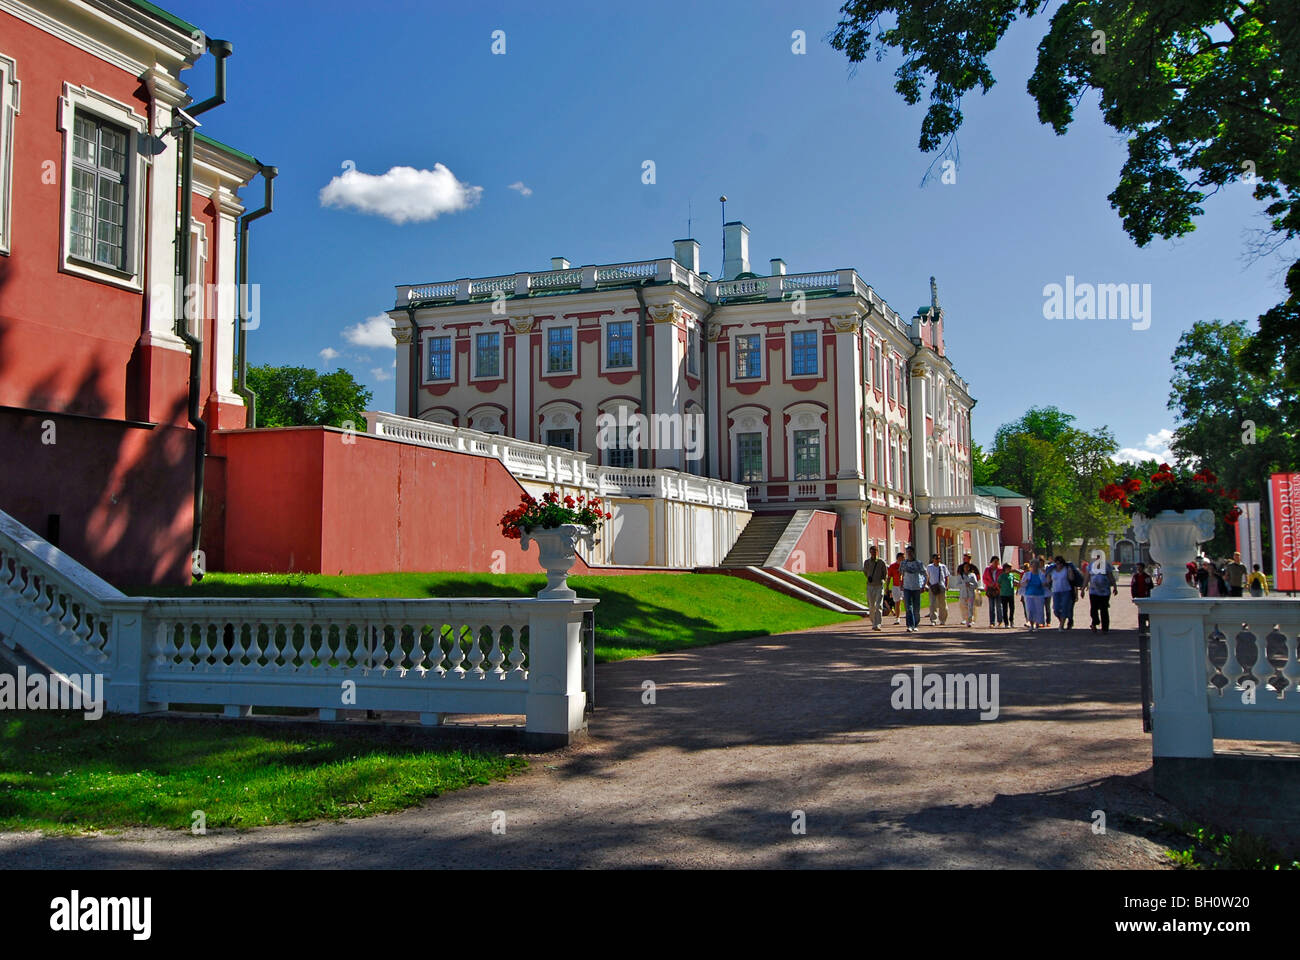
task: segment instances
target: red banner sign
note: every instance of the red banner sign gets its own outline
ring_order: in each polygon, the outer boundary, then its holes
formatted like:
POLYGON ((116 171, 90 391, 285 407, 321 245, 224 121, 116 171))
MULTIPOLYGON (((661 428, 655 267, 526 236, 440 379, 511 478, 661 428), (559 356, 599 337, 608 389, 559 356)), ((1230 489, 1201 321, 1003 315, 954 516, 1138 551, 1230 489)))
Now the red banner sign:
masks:
POLYGON ((1300 590, 1300 472, 1272 474, 1269 484, 1271 512, 1272 551, 1274 560, 1274 590, 1283 591, 1300 590))

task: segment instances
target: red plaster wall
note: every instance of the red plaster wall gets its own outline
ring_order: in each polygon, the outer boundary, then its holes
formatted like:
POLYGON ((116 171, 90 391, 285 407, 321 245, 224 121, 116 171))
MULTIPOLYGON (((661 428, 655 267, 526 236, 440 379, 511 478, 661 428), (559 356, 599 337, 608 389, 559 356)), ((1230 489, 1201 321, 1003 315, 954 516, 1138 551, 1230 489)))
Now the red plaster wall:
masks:
POLYGON ((41 536, 46 536, 49 514, 60 515, 59 548, 115 585, 188 583, 192 517, 193 431, 163 425, 150 427, 105 420, 0 410, 0 507, 41 536), (55 444, 42 443, 46 421, 53 422, 55 444))
POLYGON ((1003 545, 1020 545, 1024 543, 1023 536, 1022 507, 1014 506, 999 506, 999 512, 1003 525, 1001 531, 1001 537, 1003 545))
POLYGON ((839 514, 830 511, 817 510, 791 552, 791 557, 783 567, 794 570, 794 557, 802 550, 804 572, 821 572, 839 570, 839 514), (833 547, 828 552, 828 534, 833 547))
MULTIPOLYGON (((225 548, 220 567, 209 554, 209 568, 237 572, 300 572, 359 574, 404 571, 438 571, 540 573, 535 546, 523 552, 518 541, 507 540, 499 532, 499 517, 518 501, 524 490, 497 460, 405 444, 367 435, 348 436, 332 428, 311 427, 231 431, 216 434, 213 452, 224 455, 225 503, 209 496, 205 513, 209 518, 223 512, 225 548)), ((636 568, 590 568, 580 559, 572 573, 630 574, 647 572, 636 568)))

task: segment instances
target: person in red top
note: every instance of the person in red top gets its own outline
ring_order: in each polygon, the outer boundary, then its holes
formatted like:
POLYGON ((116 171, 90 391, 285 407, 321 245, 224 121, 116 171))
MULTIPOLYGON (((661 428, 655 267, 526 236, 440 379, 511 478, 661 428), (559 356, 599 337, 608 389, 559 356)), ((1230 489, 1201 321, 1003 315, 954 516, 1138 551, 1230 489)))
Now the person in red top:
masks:
POLYGON ((903 602, 903 591, 902 584, 901 563, 904 557, 904 553, 898 552, 895 561, 887 568, 888 576, 891 587, 891 595, 895 616, 894 625, 899 625, 903 602))
POLYGON ((990 558, 989 565, 982 571, 982 581, 985 593, 989 603, 989 626, 994 628, 999 595, 998 577, 1001 573, 1001 565, 998 557, 994 556, 990 558))
POLYGON ((1138 563, 1132 578, 1130 588, 1131 594, 1134 599, 1146 598, 1150 596, 1154 583, 1152 578, 1145 570, 1145 564, 1138 563))

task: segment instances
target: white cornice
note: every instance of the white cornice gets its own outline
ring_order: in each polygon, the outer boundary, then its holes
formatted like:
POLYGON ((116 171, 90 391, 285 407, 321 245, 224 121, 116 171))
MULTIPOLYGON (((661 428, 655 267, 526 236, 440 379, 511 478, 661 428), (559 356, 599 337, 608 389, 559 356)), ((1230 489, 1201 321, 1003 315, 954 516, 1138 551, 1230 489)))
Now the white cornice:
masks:
POLYGON ((80 0, 63 0, 53 15, 19 0, 0 0, 0 10, 36 27, 139 78, 159 60, 177 72, 193 62, 192 40, 174 28, 149 20, 151 26, 156 27, 155 35, 139 30, 122 11, 144 14, 122 3, 100 0, 91 3, 80 0))

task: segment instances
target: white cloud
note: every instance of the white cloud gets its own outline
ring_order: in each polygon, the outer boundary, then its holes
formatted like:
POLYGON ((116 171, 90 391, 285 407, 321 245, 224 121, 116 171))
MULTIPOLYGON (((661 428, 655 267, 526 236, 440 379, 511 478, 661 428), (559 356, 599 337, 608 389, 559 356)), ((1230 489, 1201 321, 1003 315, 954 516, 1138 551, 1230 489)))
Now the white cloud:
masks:
POLYGON ((397 166, 380 175, 366 174, 353 168, 334 178, 319 192, 320 205, 355 209, 361 212, 382 216, 397 224, 433 220, 442 215, 467 209, 477 204, 484 188, 461 182, 443 163, 435 163, 433 170, 420 170, 407 166, 397 166))
POLYGON ((527 186, 521 181, 517 181, 508 186, 509 189, 518 191, 521 195, 526 197, 532 195, 533 190, 527 186))
POLYGON ((376 379, 376 380, 381 382, 393 379, 393 375, 383 368, 372 368, 370 372, 376 379))
POLYGON ((1161 429, 1156 433, 1147 435, 1141 446, 1120 448, 1114 456, 1117 461, 1135 463, 1154 458, 1158 463, 1176 464, 1178 460, 1170 447, 1174 432, 1170 429, 1161 429))
POLYGON ((345 328, 342 332, 343 339, 350 344, 361 347, 395 349, 396 344, 391 332, 395 322, 385 314, 368 317, 358 324, 345 328))
POLYGON ((340 355, 338 351, 330 347, 326 347, 319 351, 319 355, 324 361, 329 362, 336 358, 340 355))

